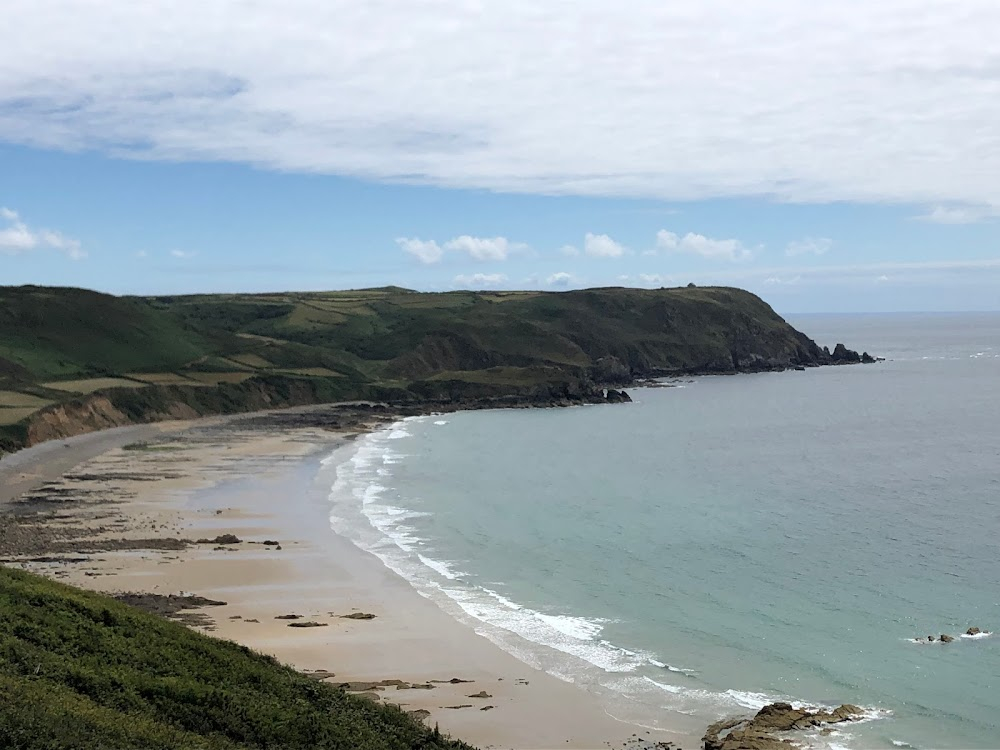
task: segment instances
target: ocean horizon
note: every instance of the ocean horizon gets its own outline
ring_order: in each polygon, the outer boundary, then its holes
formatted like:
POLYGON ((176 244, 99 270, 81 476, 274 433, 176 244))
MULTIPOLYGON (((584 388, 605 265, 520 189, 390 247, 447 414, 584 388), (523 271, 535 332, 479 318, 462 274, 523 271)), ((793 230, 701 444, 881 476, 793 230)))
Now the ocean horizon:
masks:
POLYGON ((374 554, 439 606, 523 661, 599 695, 612 716, 644 726, 698 735, 710 722, 781 700, 818 707, 852 703, 865 708, 865 721, 838 726, 832 734, 803 733, 799 739, 819 748, 989 748, 1000 738, 1000 640, 988 636, 966 637, 967 628, 1000 628, 1000 569, 994 536, 1000 527, 1000 407, 994 391, 1000 366, 1000 313, 896 313, 786 316, 794 326, 830 349, 838 342, 886 359, 876 364, 749 375, 666 379, 664 388, 630 389, 634 404, 563 409, 478 411, 409 418, 357 440, 330 480, 331 528, 374 554), (926 642, 928 636, 954 636, 954 643, 926 642))

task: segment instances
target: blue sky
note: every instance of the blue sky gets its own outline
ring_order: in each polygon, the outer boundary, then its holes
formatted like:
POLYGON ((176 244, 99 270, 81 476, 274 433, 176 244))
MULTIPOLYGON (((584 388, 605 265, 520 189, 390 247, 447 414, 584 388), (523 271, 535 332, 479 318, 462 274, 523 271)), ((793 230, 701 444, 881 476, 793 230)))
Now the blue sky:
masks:
POLYGON ((1000 66, 990 54, 989 29, 1000 28, 1000 7, 980 1, 886 0, 877 10, 854 0, 819 10, 791 0, 708 0, 698 5, 637 1, 627 14, 605 0, 564 3, 391 2, 198 2, 131 4, 110 1, 85 8, 68 0, 10 0, 9 27, 20 31, 0 46, 0 284, 78 285, 121 294, 345 288, 394 284, 423 290, 725 284, 749 288, 783 311, 1000 310, 1000 66))

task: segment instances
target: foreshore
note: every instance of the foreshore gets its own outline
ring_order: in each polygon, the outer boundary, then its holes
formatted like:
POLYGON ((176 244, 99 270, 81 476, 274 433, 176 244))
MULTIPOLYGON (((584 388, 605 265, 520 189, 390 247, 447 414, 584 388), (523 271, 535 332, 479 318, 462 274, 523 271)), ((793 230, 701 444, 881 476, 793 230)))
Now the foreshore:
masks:
POLYGON ((594 694, 526 665, 441 610, 378 560, 330 530, 328 487, 317 476, 322 459, 346 460, 351 439, 392 422, 395 414, 359 407, 324 407, 134 427, 49 443, 0 459, 0 512, 7 514, 0 529, 0 560, 71 584, 107 593, 146 593, 136 600, 145 606, 177 606, 185 602, 157 597, 193 595, 215 603, 181 612, 190 626, 244 644, 325 681, 414 712, 433 726, 483 748, 597 748, 630 746, 692 748, 698 744, 690 732, 654 732, 614 719, 594 694))

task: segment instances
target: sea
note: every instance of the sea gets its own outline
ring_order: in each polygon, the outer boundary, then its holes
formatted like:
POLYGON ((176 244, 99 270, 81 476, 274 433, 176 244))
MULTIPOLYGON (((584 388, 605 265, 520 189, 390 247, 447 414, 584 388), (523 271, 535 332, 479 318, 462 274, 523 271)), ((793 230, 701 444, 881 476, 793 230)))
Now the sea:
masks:
POLYGON ((762 374, 666 379, 667 387, 633 389, 631 404, 536 410, 473 411, 407 419, 358 440, 335 474, 330 493, 331 526, 411 582, 418 591, 519 659, 598 695, 611 715, 649 728, 678 728, 697 736, 710 722, 783 700, 816 708, 852 703, 865 709, 865 721, 839 726, 834 734, 802 733, 797 739, 817 748, 1000 748, 1000 638, 987 633, 1000 630, 1000 314, 788 315, 794 326, 830 349, 838 342, 886 359, 880 363, 762 374), (955 637, 954 643, 926 642, 943 634, 955 637), (964 636, 975 625, 986 635, 964 636))

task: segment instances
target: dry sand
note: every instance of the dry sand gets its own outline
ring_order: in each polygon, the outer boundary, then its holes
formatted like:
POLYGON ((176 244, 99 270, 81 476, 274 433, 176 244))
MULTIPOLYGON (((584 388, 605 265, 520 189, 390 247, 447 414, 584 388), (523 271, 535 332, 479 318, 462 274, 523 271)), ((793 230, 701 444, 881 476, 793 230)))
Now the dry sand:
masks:
POLYGON ((20 537, 13 533, 0 553, 7 561, 76 585, 105 592, 191 593, 227 603, 198 610, 209 618, 196 627, 270 654, 300 670, 333 672, 328 683, 346 683, 378 700, 428 712, 425 721, 482 748, 600 748, 674 743, 674 747, 695 748, 691 733, 654 733, 613 719, 594 695, 522 663, 447 614, 376 559, 329 529, 327 488, 317 482, 318 461, 353 438, 353 434, 306 426, 261 427, 246 419, 212 419, 195 423, 129 428, 44 445, 0 460, 0 510, 15 508, 37 525, 33 510, 45 513, 47 554, 29 547, 17 548, 20 537), (243 540, 235 544, 185 544, 181 541, 211 538, 230 533, 243 540), (24 559, 56 556, 57 562, 14 562, 16 552, 24 559), (122 447, 140 440, 152 442, 140 449, 122 447), (395 680, 404 683, 370 687, 362 684, 395 680))

